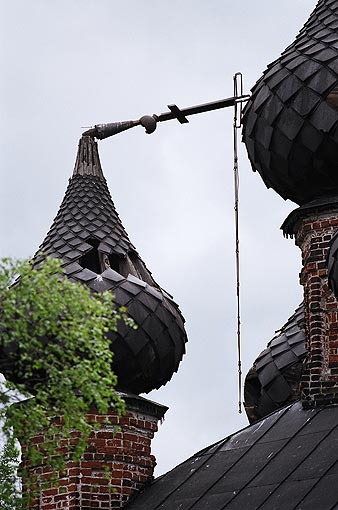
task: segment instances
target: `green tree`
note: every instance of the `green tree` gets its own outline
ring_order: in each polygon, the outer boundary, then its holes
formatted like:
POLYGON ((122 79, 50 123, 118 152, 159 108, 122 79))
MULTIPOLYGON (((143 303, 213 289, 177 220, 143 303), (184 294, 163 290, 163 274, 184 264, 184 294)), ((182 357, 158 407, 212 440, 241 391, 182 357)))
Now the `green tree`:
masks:
POLYGON ((0 508, 15 508, 17 493, 14 474, 15 470, 16 449, 14 437, 19 437, 23 444, 31 437, 44 430, 44 442, 38 448, 31 444, 26 454, 32 465, 39 465, 44 457, 55 471, 63 469, 65 456, 57 451, 61 441, 71 437, 76 429, 77 440, 69 455, 72 460, 79 458, 85 449, 93 425, 87 422, 86 413, 94 405, 100 413, 105 413, 112 406, 122 413, 125 405, 115 390, 117 379, 111 368, 113 356, 107 334, 108 330, 116 330, 118 321, 123 320, 135 327, 128 319, 123 308, 118 310, 114 307, 111 292, 91 293, 89 289, 81 285, 72 283, 63 275, 60 260, 48 259, 37 269, 29 261, 19 262, 4 258, 0 263, 0 371, 7 377, 0 388, 0 417, 3 433, 7 439, 0 463, 0 508))
POLYGON ((0 502, 2 510, 19 510, 21 507, 21 495, 16 472, 18 456, 18 450, 13 437, 9 437, 6 442, 3 448, 2 454, 0 458, 0 502))

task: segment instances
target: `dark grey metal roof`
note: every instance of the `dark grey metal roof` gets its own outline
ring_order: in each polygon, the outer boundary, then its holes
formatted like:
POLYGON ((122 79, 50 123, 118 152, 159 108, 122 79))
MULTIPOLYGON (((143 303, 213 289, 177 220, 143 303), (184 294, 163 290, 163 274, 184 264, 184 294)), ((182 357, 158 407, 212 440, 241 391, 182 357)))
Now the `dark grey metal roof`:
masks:
POLYGON ((35 259, 35 264, 42 263, 46 255, 62 259, 64 269, 68 278, 72 281, 84 284, 94 291, 112 290, 116 305, 127 307, 128 315, 139 325, 136 331, 120 322, 117 333, 111 331, 112 347, 115 355, 113 368, 118 376, 119 388, 139 394, 159 387, 168 382, 176 371, 185 352, 185 345, 187 338, 184 327, 184 319, 177 304, 173 300, 155 281, 129 239, 113 204, 101 166, 96 142, 89 137, 83 137, 80 141, 74 172, 57 215, 35 259))
POLYGON ((128 505, 128 510, 308 510, 332 510, 338 508, 338 406, 304 410, 300 402, 296 402, 272 414, 258 422, 234 434, 203 450, 153 482, 144 492, 128 505))
POLYGON ((303 363, 306 353, 304 323, 304 306, 300 305, 284 326, 278 331, 265 350, 261 352, 247 376, 245 382, 245 407, 250 422, 254 422, 286 404, 299 398, 299 387, 303 363))
POLYGON ((336 193, 338 189, 337 161, 338 157, 338 86, 338 0, 319 0, 316 8, 294 42, 283 53, 281 57, 269 65, 261 78, 252 89, 252 96, 244 110, 243 137, 253 169, 258 171, 267 186, 272 188, 284 198, 303 204, 317 197, 336 193))

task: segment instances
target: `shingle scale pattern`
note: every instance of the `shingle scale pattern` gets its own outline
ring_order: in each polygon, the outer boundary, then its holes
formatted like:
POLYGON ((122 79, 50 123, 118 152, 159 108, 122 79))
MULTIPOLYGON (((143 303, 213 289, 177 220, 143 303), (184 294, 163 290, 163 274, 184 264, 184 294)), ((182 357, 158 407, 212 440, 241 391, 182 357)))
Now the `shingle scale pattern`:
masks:
POLYGON ((269 414, 289 402, 299 398, 299 386, 303 363, 306 353, 304 322, 304 306, 300 305, 287 322, 268 344, 266 349, 261 352, 247 376, 245 383, 245 404, 250 421, 253 422, 269 414))
POLYGON ((65 272, 70 281, 84 284, 95 292, 112 291, 116 305, 126 307, 128 315, 134 320, 137 326, 136 330, 126 326, 121 319, 117 331, 109 333, 114 354, 113 368, 118 377, 119 388, 138 394, 150 391, 167 383, 176 371, 185 352, 186 335, 183 316, 171 296, 158 286, 130 241, 113 204, 106 182, 103 176, 96 143, 87 136, 80 140, 78 154, 74 174, 70 181, 63 201, 52 226, 34 259, 37 267, 47 255, 62 259, 65 272), (106 265, 100 274, 84 265, 82 258, 95 249, 99 256, 115 256, 121 263, 119 272, 106 265), (136 267, 139 273, 131 274, 133 270, 131 263, 136 267))
POLYGON ((304 410, 300 402, 295 402, 248 427, 201 451, 166 474, 156 480, 128 505, 128 510, 270 510, 276 509, 291 510, 297 509, 308 510, 331 510, 337 507, 338 493, 338 407, 329 407, 304 410))
POLYGON ((185 352, 185 343, 187 339, 184 327, 184 320, 176 304, 167 293, 158 290, 139 279, 131 275, 121 280, 120 275, 111 269, 106 269, 102 276, 102 280, 93 280, 89 283, 89 287, 95 290, 112 290, 117 305, 127 307, 128 314, 135 322, 138 329, 134 330, 120 322, 117 333, 112 331, 109 335, 112 341, 112 349, 115 353, 113 365, 114 370, 118 376, 119 387, 135 393, 147 392, 158 388, 167 383, 178 369, 179 364, 185 352))
POLYGON ((100 243, 98 250, 106 253, 113 254, 123 257, 131 250, 136 251, 129 239, 113 204, 105 179, 88 175, 74 175, 71 179, 57 215, 52 226, 39 250, 45 254, 63 259, 65 271, 69 270, 74 273, 71 263, 92 250, 92 245, 87 243, 87 239, 95 239, 100 243))
POLYGON ((285 199, 289 198, 299 204, 305 204, 317 196, 332 194, 338 190, 338 87, 338 0, 320 0, 310 18, 298 35, 294 43, 290 45, 278 59, 268 66, 262 77, 252 89, 252 95, 244 110, 243 125, 243 137, 253 169, 258 171, 267 187, 271 187, 285 199))

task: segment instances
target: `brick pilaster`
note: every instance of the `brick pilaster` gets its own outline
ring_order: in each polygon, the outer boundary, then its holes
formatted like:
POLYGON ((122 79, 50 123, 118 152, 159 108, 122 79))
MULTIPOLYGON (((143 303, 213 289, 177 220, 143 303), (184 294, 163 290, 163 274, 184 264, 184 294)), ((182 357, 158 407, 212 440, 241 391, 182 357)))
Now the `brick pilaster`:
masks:
MULTIPOLYGON (((79 462, 67 462, 65 473, 52 473, 50 467, 46 464, 30 469, 23 458, 22 464, 28 471, 30 479, 36 479, 39 488, 38 496, 29 503, 29 510, 59 510, 63 509, 80 510, 99 509, 103 510, 123 508, 134 495, 143 489, 145 485, 151 481, 156 463, 155 457, 151 453, 151 441, 157 429, 158 420, 163 418, 167 408, 140 397, 122 394, 126 404, 127 411, 124 416, 120 416, 113 410, 106 415, 99 414, 93 409, 88 415, 88 421, 99 424, 99 428, 92 433, 87 450, 82 457, 79 462), (48 482, 52 475, 57 481, 48 482)), ((31 441, 38 445, 43 440, 43 432, 41 435, 33 437, 31 441)), ((29 490, 27 483, 23 479, 23 495, 27 496, 29 490)), ((66 452, 70 439, 60 446, 66 452)))
POLYGON ((326 404, 338 404, 338 302, 328 286, 327 255, 331 239, 338 228, 338 211, 336 207, 330 211, 326 210, 314 212, 310 210, 298 220, 294 230, 297 245, 301 248, 303 267, 300 274, 300 281, 304 288, 305 323, 308 354, 302 377, 301 388, 303 404, 306 407, 313 407, 326 404))

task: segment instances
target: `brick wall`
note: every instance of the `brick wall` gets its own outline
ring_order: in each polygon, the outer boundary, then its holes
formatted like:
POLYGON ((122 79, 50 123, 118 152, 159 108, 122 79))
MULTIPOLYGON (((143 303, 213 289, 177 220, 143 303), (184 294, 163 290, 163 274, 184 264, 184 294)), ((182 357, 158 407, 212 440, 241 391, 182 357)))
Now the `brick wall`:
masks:
POLYGON ((338 403, 338 302, 329 288, 328 283, 327 263, 326 259, 331 238, 338 229, 338 211, 328 212, 317 212, 308 214, 299 221, 294 230, 296 239, 296 244, 301 248, 303 265, 300 275, 300 281, 304 288, 305 319, 308 355, 302 378, 301 388, 304 407, 314 407, 318 405, 338 403))
MULTIPOLYGON (((151 441, 158 427, 158 420, 163 418, 167 408, 149 401, 140 397, 122 395, 126 402, 127 413, 120 418, 113 409, 108 415, 98 415, 93 409, 88 416, 88 420, 99 424, 99 429, 92 433, 87 450, 79 462, 68 462, 65 473, 52 473, 49 465, 43 465, 29 470, 23 457, 22 466, 28 468, 31 478, 36 477, 39 486, 38 497, 31 500, 28 506, 29 510, 50 510, 67 509, 78 510, 123 508, 131 498, 152 480, 154 468, 156 464, 155 458, 151 453, 151 441), (56 476, 57 481, 47 482, 51 478, 56 476)), ((43 434, 30 439, 37 445, 43 440, 43 434)), ((23 479, 23 493, 26 498, 29 492, 28 486, 23 479)), ((77 441, 75 436, 73 440, 67 440, 60 446, 67 453, 68 441, 77 441)))

